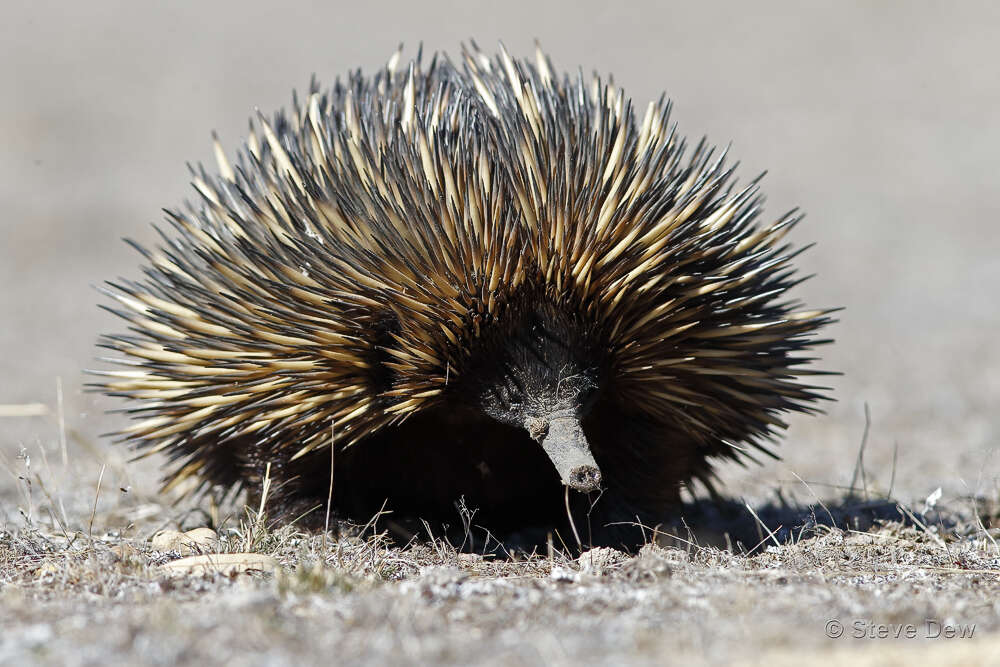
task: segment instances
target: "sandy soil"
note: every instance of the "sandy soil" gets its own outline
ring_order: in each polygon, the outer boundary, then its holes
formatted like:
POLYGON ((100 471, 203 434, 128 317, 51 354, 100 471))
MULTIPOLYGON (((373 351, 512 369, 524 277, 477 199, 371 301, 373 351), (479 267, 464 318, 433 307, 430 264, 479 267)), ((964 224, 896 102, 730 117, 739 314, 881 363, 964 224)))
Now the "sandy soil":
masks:
POLYGON ((812 654, 827 662, 944 661, 987 664, 1000 651, 996 531, 990 527, 1000 483, 1000 352, 991 335, 1000 326, 1000 207, 997 196, 1000 94, 995 75, 1000 13, 992 3, 840 3, 828 9, 799 10, 773 2, 666 7, 659 3, 487 4, 439 2, 355 5, 347 12, 329 3, 174 3, 156 7, 102 0, 88 3, 13 3, 0 24, 0 133, 0 378, 0 405, 44 404, 47 415, 0 417, 0 662, 193 664, 211 658, 247 663, 354 662, 546 663, 791 662, 812 654), (800 205, 809 215, 793 240, 818 243, 799 262, 805 272, 818 274, 799 294, 815 306, 846 306, 822 363, 845 374, 831 380, 837 402, 820 418, 796 419, 780 448, 785 460, 758 468, 721 471, 736 508, 746 500, 776 535, 774 545, 749 512, 723 520, 698 505, 698 545, 646 552, 599 569, 549 553, 527 563, 485 565, 430 546, 400 551, 362 540, 334 545, 292 533, 254 537, 236 514, 224 525, 222 550, 256 549, 279 559, 277 574, 171 578, 155 568, 181 553, 154 549, 147 540, 161 527, 191 528, 208 523, 205 513, 156 496, 156 462, 134 464, 99 436, 122 422, 102 412, 115 404, 83 392, 82 368, 93 365, 96 336, 119 327, 91 286, 113 277, 138 275, 138 257, 119 237, 151 241, 160 210, 190 197, 185 161, 210 161, 210 129, 235 149, 253 110, 283 107, 314 73, 326 83, 353 67, 378 67, 399 42, 452 51, 470 35, 486 46, 501 38, 513 53, 527 54, 537 36, 560 67, 611 72, 640 105, 666 89, 683 134, 732 145, 744 181, 764 169, 771 216, 800 205), (814 526, 808 511, 788 514, 781 503, 825 503, 838 516, 870 516, 843 493, 853 476, 868 404, 873 421, 864 456, 868 496, 898 500, 918 517, 856 533, 814 526), (977 627, 973 639, 855 639, 853 623, 875 628, 910 623, 926 638, 928 622, 977 627), (720 532, 751 534, 753 555, 708 546, 720 532), (848 626, 844 638, 828 640, 825 623, 837 617, 848 626), (942 513, 919 514, 938 487, 942 513))

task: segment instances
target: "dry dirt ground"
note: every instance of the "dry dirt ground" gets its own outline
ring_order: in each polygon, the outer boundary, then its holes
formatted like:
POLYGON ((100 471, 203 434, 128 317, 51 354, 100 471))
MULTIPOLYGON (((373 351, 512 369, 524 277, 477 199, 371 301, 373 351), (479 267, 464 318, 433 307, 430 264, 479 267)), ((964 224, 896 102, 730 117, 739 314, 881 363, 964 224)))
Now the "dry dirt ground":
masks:
POLYGON ((772 2, 667 5, 663 3, 382 3, 162 3, 96 1, 85 3, 8 2, 0 28, 0 374, 0 664, 308 664, 349 663, 542 664, 809 664, 1000 663, 1000 453, 1000 320, 999 87, 997 81, 999 11, 994 3, 843 2, 812 9, 772 2), (176 505, 156 493, 157 461, 134 462, 98 434, 122 425, 110 402, 83 392, 82 368, 93 365, 97 334, 119 329, 91 286, 118 276, 137 277, 139 259, 118 237, 150 242, 160 209, 189 197, 184 161, 210 161, 209 130, 217 129, 229 150, 236 148, 255 105, 267 112, 287 103, 313 72, 325 83, 352 67, 378 67, 399 42, 452 51, 470 35, 486 46, 501 38, 514 54, 528 54, 537 36, 562 68, 612 72, 640 106, 666 89, 682 134, 732 144, 743 182, 766 168, 769 216, 800 204, 809 215, 792 240, 818 244, 799 261, 804 272, 819 274, 799 291, 814 306, 846 306, 822 365, 845 373, 831 382, 837 400, 823 417, 795 420, 779 448, 785 460, 750 469, 722 468, 728 502, 689 504, 671 530, 634 556, 601 550, 570 559, 558 546, 529 558, 476 557, 436 540, 399 548, 370 533, 334 538, 262 529, 259 517, 234 506, 176 505), (183 565, 210 552, 211 573, 183 565), (185 539, 155 533, 208 527, 185 539), (858 466, 867 404, 872 421, 858 466))

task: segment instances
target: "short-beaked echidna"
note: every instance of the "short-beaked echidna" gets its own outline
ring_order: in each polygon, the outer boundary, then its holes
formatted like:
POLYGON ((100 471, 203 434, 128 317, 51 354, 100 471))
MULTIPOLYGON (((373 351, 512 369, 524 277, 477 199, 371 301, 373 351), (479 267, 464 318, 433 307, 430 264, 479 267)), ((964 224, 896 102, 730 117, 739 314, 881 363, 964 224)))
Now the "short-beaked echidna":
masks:
POLYGON ((541 51, 533 64, 501 53, 491 59, 472 46, 457 65, 443 55, 401 67, 399 52, 372 78, 356 72, 323 93, 315 83, 289 112, 258 118, 234 164, 215 143, 218 175, 192 170, 200 202, 167 214, 172 226, 157 249, 138 248, 149 262, 142 282, 111 282, 116 313, 130 322, 130 334, 104 337, 102 344, 124 354, 124 370, 104 371, 99 389, 131 400, 138 421, 119 434, 147 451, 164 451, 173 463, 169 484, 257 491, 269 470, 268 513, 279 520, 323 518, 332 470, 334 515, 365 520, 384 507, 401 515, 457 521, 456 502, 477 510, 475 521, 499 531, 558 524, 569 506, 586 515, 593 543, 620 540, 613 524, 653 521, 679 500, 680 486, 697 479, 710 486, 712 459, 739 458, 773 438, 786 411, 811 411, 821 389, 799 383, 806 351, 832 311, 802 310, 785 295, 796 282, 784 236, 801 218, 793 212, 766 226, 756 222, 761 206, 757 180, 737 190, 721 155, 701 142, 689 152, 668 121, 670 105, 661 98, 638 116, 620 89, 602 79, 560 75, 541 51))

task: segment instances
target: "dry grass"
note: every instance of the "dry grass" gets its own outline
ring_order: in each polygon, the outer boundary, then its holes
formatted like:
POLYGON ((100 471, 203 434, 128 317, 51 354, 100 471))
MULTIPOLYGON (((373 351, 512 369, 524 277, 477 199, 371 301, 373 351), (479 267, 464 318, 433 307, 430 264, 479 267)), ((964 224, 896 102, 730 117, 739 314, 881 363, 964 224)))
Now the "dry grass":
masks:
MULTIPOLYGON (((91 663, 190 664, 231 659, 250 664, 325 663, 333 656, 351 663, 536 664, 660 663, 668 656, 682 656, 690 662, 781 661, 818 646, 847 661, 858 661, 858 648, 907 652, 905 643, 854 637, 912 627, 919 638, 947 626, 963 626, 977 644, 1000 625, 1000 562, 998 498, 933 499, 927 507, 908 508, 868 486, 843 491, 825 503, 809 484, 799 483, 814 505, 785 501, 753 506, 739 500, 688 504, 675 524, 649 531, 650 543, 635 555, 597 548, 575 558, 553 544, 543 554, 466 553, 438 536, 399 546, 388 535, 389 514, 377 516, 366 526, 342 526, 338 537, 301 533, 293 527, 267 530, 266 506, 241 510, 238 505, 170 507, 110 483, 109 462, 52 462, 41 445, 36 461, 26 452, 0 461, 10 483, 1 488, 4 508, 17 506, 0 527, 0 663, 87 664, 91 663), (255 554, 277 564, 265 573, 256 565, 220 571, 177 572, 163 565, 199 554, 255 554), (216 531, 206 540, 185 542, 163 528, 185 531, 208 524, 216 531), (827 622, 843 622, 846 635, 836 640, 827 637, 827 622), (79 484, 81 466, 92 473, 91 484, 79 484)), ((963 665, 980 655, 963 648, 963 665)))

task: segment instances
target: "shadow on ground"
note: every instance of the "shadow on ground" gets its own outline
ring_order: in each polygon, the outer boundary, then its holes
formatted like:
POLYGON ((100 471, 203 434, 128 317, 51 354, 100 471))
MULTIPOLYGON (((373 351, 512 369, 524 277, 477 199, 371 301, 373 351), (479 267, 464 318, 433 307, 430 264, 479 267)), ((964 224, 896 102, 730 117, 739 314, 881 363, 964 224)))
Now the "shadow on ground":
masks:
POLYGON ((899 522, 905 525, 948 527, 954 524, 953 520, 935 511, 925 515, 888 498, 865 499, 849 495, 841 499, 809 505, 786 502, 770 503, 754 507, 741 500, 726 498, 700 500, 685 504, 678 513, 659 528, 658 542, 664 545, 682 546, 688 544, 721 548, 740 554, 752 555, 770 547, 780 546, 812 537, 830 528, 865 532, 882 523, 899 522))
MULTIPOLYGON (((654 542, 662 546, 687 547, 713 547, 741 555, 754 555, 768 549, 798 542, 837 529, 848 531, 865 532, 885 523, 899 523, 938 535, 952 529, 963 520, 942 508, 925 508, 919 511, 887 498, 864 498, 846 494, 843 498, 807 505, 782 501, 753 506, 740 499, 730 498, 700 499, 684 503, 675 514, 656 525, 632 523, 626 527, 640 531, 641 540, 634 544, 612 545, 633 552, 644 544, 654 542)), ((497 535, 475 522, 475 516, 464 509, 455 524, 433 523, 412 519, 394 518, 389 514, 375 519, 364 527, 341 524, 339 529, 358 533, 383 531, 398 545, 429 540, 444 540, 459 551, 517 558, 521 554, 540 553, 554 550, 573 555, 589 548, 586 525, 579 526, 580 541, 558 529, 534 528, 507 535, 497 535)), ((992 513, 978 517, 986 525, 990 524, 992 513)))

